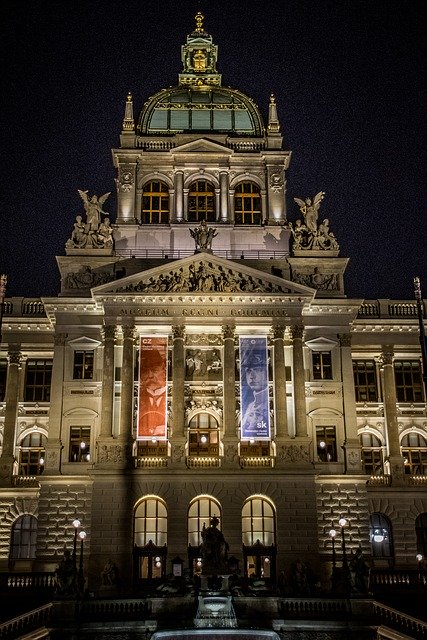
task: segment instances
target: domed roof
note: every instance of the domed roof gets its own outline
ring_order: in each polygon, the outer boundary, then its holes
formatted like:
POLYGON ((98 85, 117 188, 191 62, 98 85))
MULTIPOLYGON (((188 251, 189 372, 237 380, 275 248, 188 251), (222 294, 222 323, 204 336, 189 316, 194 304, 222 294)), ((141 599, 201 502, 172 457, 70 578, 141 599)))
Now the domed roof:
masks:
POLYGON ((138 135, 169 134, 195 132, 199 133, 208 132, 225 133, 229 135, 259 137, 264 135, 264 126, 262 117, 253 100, 238 90, 221 86, 221 74, 217 73, 216 65, 218 50, 217 46, 213 44, 211 36, 205 32, 203 25, 203 15, 199 12, 196 16, 196 26, 193 32, 187 36, 186 44, 182 46, 181 57, 184 69, 179 75, 179 86, 161 90, 148 100, 141 111, 138 124, 138 135))
POLYGON ((203 85, 181 86, 161 90, 147 101, 140 115, 138 126, 139 135, 166 134, 172 134, 184 132, 209 132, 226 133, 230 135, 259 136, 264 136, 264 127, 262 117, 255 103, 247 96, 240 91, 224 87, 203 85))

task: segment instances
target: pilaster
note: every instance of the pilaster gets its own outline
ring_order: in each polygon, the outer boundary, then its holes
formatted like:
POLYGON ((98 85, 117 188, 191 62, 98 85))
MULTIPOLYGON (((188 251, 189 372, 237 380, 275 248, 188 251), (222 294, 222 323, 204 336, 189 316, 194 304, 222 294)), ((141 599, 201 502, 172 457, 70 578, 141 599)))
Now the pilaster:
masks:
POLYGON ((67 334, 63 333, 57 333, 54 338, 54 354, 52 372, 50 401, 49 420, 49 434, 45 450, 45 466, 43 475, 56 475, 61 473, 61 452, 63 447, 62 436, 62 418, 63 396, 64 371, 65 359, 65 349, 67 334))
POLYGON ((362 474, 361 451, 360 443, 357 431, 357 418, 354 385, 353 366, 351 352, 351 334, 342 334, 339 337, 340 341, 343 402, 343 412, 345 423, 345 431, 344 450, 346 462, 346 472, 349 474, 362 474))
POLYGON ((8 359, 8 367, 5 397, 5 414, 2 453, 0 457, 0 487, 7 487, 11 486, 13 471, 15 441, 16 427, 18 411, 20 372, 21 368, 22 355, 20 351, 20 345, 15 344, 11 344, 9 348, 8 359))

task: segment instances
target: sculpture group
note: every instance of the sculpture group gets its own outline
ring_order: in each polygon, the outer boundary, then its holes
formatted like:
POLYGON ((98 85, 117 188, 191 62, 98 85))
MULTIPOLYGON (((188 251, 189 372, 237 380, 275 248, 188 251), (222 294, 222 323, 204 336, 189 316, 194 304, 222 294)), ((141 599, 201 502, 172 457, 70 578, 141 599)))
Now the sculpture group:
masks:
POLYGON ((303 219, 297 219, 294 226, 290 221, 289 225, 293 238, 293 250, 330 250, 339 251, 339 245, 334 234, 330 231, 328 218, 318 223, 319 209, 326 192, 321 191, 312 198, 307 198, 304 200, 295 197, 294 200, 299 206, 303 219))
POLYGON ((86 215, 86 220, 84 223, 82 215, 77 215, 71 237, 66 244, 67 248, 81 249, 94 248, 113 248, 113 231, 108 213, 103 210, 103 205, 109 196, 111 191, 99 197, 95 195, 88 197, 88 191, 77 190, 84 203, 84 207, 86 215), (105 216, 102 221, 101 215, 105 216))

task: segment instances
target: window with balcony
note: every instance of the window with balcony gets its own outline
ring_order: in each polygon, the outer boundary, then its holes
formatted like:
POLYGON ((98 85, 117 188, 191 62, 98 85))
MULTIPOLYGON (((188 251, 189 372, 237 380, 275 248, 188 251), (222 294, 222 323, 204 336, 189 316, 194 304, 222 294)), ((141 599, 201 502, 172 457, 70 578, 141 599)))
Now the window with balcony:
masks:
POLYGON ((34 476, 41 475, 44 469, 45 457, 45 446, 47 439, 42 433, 35 432, 28 435, 21 441, 19 457, 19 475, 26 476, 34 476))
POLYGON ((392 531, 390 522, 386 516, 381 513, 372 513, 370 516, 370 521, 369 534, 372 552, 372 556, 375 558, 389 558, 393 556, 392 531))
POLYGON ((43 359, 28 359, 26 366, 24 400, 28 402, 50 402, 50 393, 53 360, 43 359))
POLYGON ((337 453, 336 430, 335 426, 317 426, 316 429, 317 454, 318 458, 318 462, 327 463, 337 461, 337 453))
POLYGON ((17 518, 12 525, 10 552, 10 557, 12 560, 21 559, 30 559, 35 558, 37 545, 37 535, 38 521, 35 516, 28 514, 24 514, 17 518))
POLYGON ((216 220, 215 207, 215 192, 212 184, 205 180, 197 180, 190 185, 188 196, 188 221, 193 222, 198 222, 205 220, 208 222, 212 222, 216 220))
POLYGON ((261 201, 260 188, 254 183, 249 181, 240 183, 236 187, 234 197, 235 224, 261 224, 262 220, 261 201))
POLYGON ((142 203, 141 224, 167 224, 169 221, 169 193, 167 185, 160 181, 151 181, 144 186, 142 197, 142 203))
POLYGON ((362 433, 360 436, 362 464, 364 473, 370 475, 382 475, 383 471, 383 451, 380 439, 376 436, 370 433, 362 433))
POLYGON ((80 379, 89 380, 93 379, 94 371, 94 350, 75 350, 74 353, 73 379, 80 379))
POLYGON ((419 360, 395 360, 394 365, 396 392, 398 402, 423 402, 423 385, 422 381, 421 364, 419 360))
POLYGON ((219 456, 219 424, 215 417, 209 413, 205 412, 201 412, 193 416, 189 423, 189 456, 219 456))
POLYGON ((353 369, 355 390, 356 402, 378 402, 378 395, 377 374, 376 365, 374 360, 353 360, 353 369))
POLYGON ((90 454, 90 446, 91 430, 90 426, 71 426, 70 429, 69 452, 69 462, 90 462, 91 457, 90 454))
POLYGON ((402 455, 404 459, 405 470, 405 474, 410 475, 427 475, 427 441, 423 436, 417 433, 410 433, 403 436, 401 441, 402 455))
POLYGON ((313 379, 316 380, 332 380, 332 356, 331 351, 312 351, 312 357, 313 379))

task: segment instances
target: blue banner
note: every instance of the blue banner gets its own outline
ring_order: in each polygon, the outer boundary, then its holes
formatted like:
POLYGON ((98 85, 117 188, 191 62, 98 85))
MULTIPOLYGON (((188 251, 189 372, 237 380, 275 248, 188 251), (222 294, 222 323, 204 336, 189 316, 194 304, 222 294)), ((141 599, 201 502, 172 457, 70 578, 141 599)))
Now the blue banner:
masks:
POLYGON ((241 412, 241 440, 270 440, 270 411, 268 377, 268 354, 266 337, 241 336, 239 344, 240 358, 240 390, 241 412))

